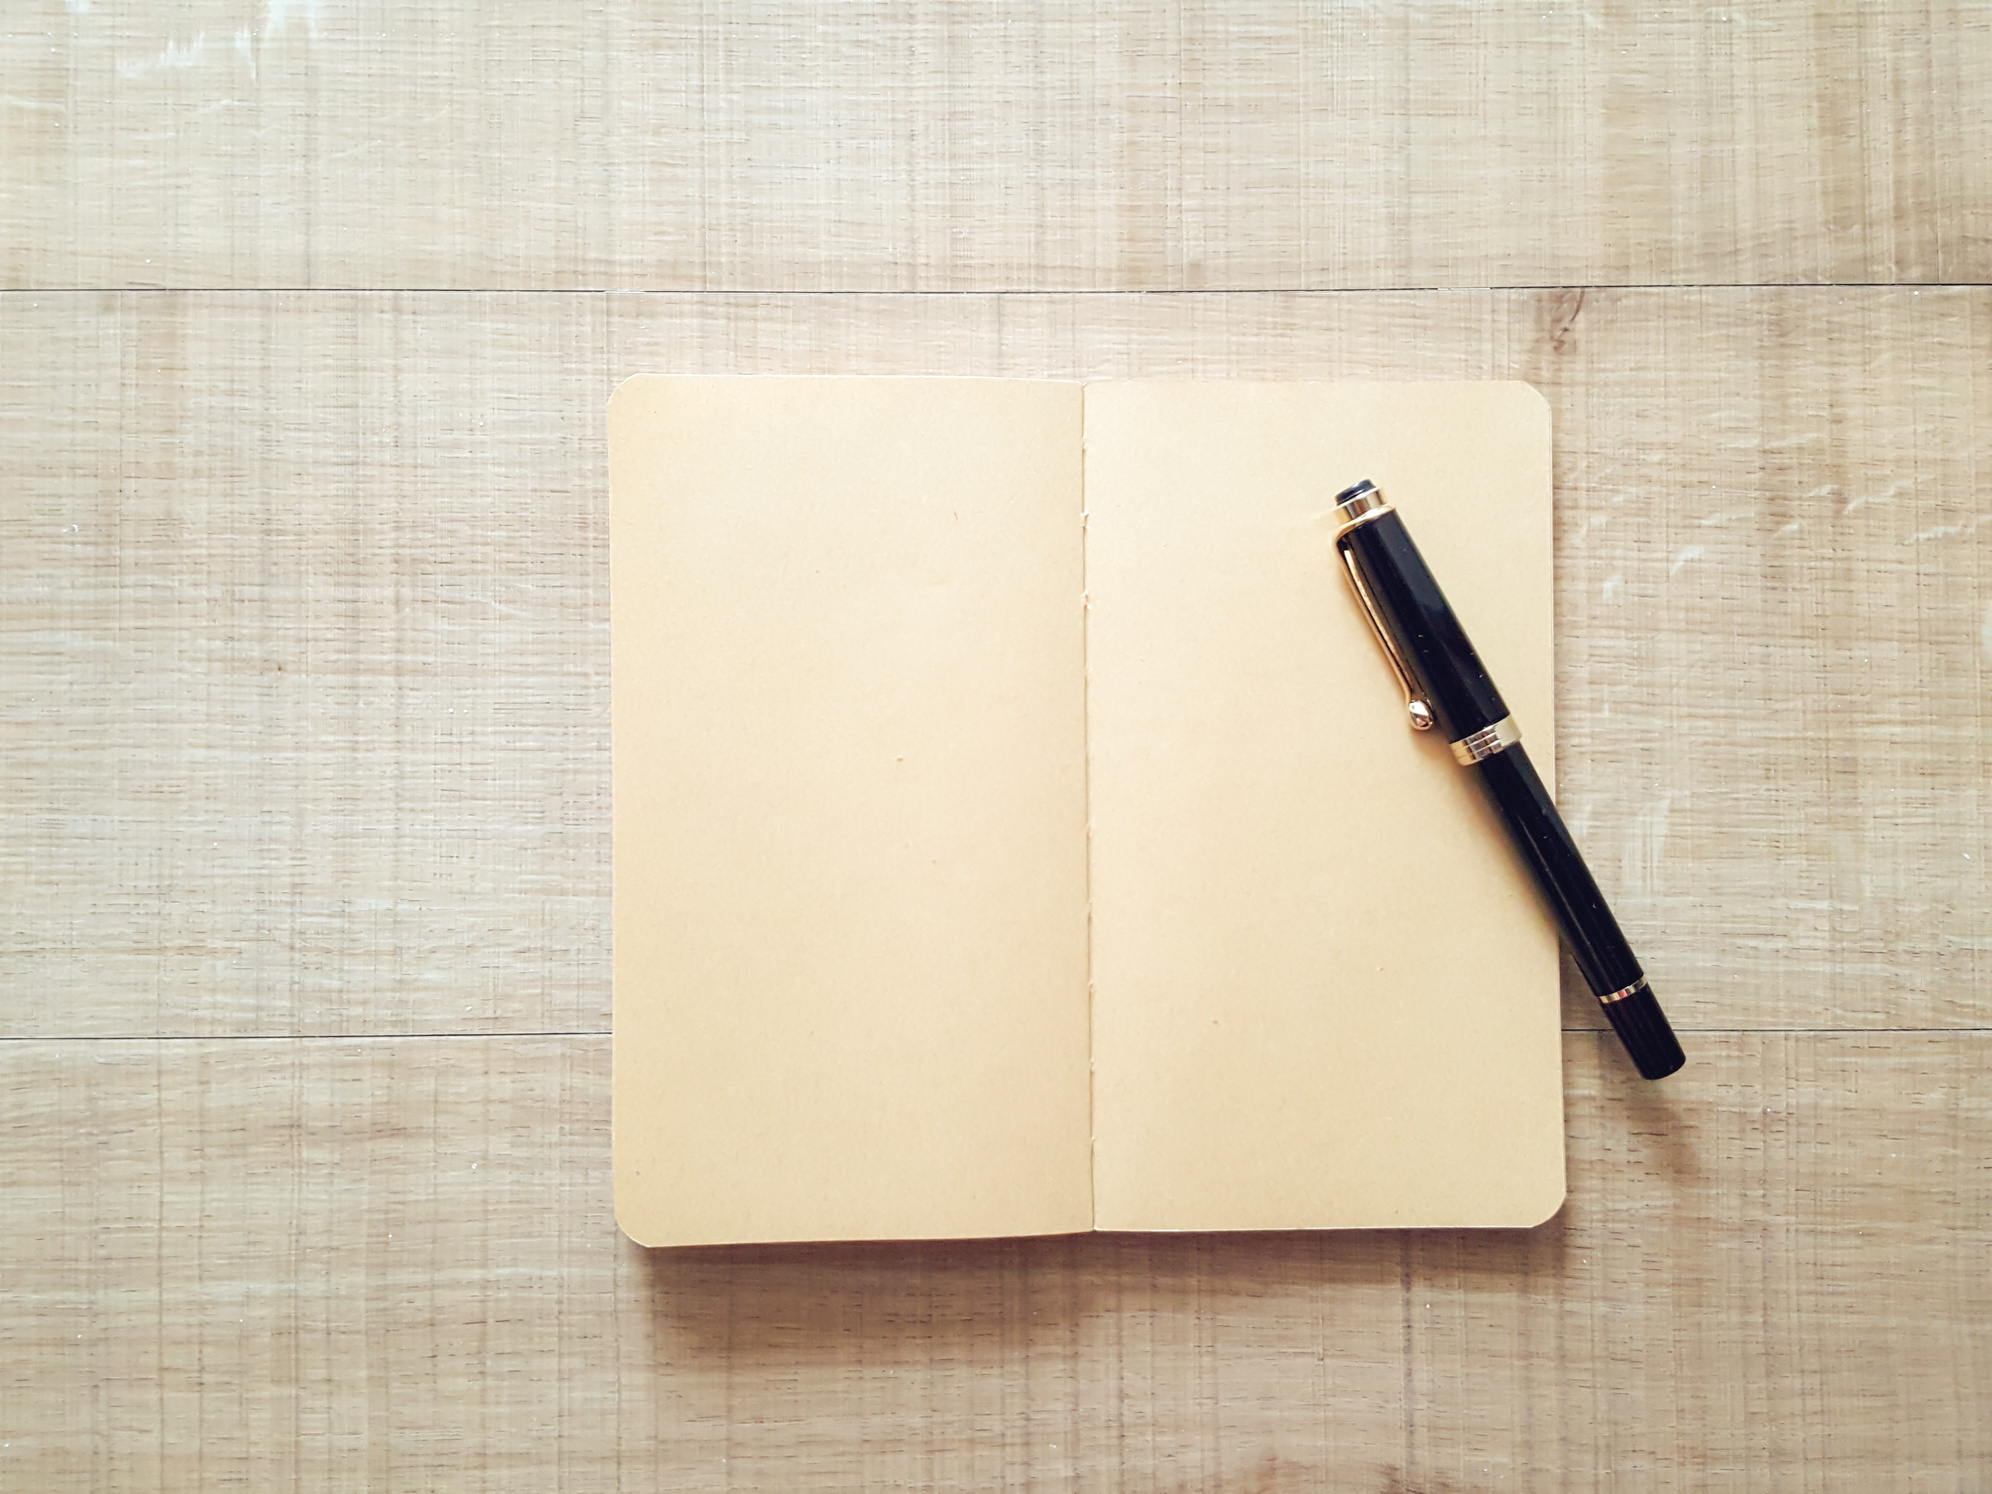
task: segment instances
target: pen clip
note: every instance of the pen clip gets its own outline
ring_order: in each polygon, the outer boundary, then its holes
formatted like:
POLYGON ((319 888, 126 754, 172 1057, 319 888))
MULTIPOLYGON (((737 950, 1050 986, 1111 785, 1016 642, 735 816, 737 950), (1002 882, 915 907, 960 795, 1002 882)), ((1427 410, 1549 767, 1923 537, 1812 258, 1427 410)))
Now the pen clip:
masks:
POLYGON ((1435 718, 1429 703, 1423 698, 1378 609, 1363 579, 1351 548, 1338 537, 1337 547, 1345 566, 1349 580, 1368 621, 1404 691, 1409 722, 1414 731, 1430 730, 1435 718))

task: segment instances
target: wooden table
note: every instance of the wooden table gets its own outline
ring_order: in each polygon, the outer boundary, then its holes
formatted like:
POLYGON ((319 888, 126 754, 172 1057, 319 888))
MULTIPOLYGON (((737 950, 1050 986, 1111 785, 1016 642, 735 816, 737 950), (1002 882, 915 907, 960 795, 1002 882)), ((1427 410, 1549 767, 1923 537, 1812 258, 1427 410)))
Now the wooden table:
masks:
POLYGON ((46 0, 8 10, 0 55, 0 1332, 0 1487, 10 1489, 1731 1489, 1968 1490, 1992 1474, 1992 11, 1972 1, 1712 6, 941 3, 703 6, 46 0), (609 1201, 609 719, 604 399, 631 372, 733 370, 1115 377, 1526 378, 1556 417, 1561 796, 1691 1052, 1676 1080, 1638 1082, 1573 976, 1565 979, 1570 1202, 1534 1232, 1090 1238, 646 1254, 617 1235, 609 1201))

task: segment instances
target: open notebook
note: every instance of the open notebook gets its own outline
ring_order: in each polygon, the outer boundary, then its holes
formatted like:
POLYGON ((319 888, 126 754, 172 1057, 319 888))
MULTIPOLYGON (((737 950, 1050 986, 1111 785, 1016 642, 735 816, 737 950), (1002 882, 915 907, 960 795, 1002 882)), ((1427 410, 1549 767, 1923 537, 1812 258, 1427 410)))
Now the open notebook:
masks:
POLYGON ((1398 504, 1512 706, 1545 779, 1553 772, 1550 434, 1544 402, 1523 384, 1079 383, 958 379, 637 377, 611 403, 615 935, 614 1170, 618 1222, 641 1244, 1013 1235, 1075 1231, 1535 1225, 1564 1197, 1556 935, 1497 825, 1443 742, 1407 730, 1401 693, 1349 593, 1333 547, 1333 492, 1369 476, 1398 504))

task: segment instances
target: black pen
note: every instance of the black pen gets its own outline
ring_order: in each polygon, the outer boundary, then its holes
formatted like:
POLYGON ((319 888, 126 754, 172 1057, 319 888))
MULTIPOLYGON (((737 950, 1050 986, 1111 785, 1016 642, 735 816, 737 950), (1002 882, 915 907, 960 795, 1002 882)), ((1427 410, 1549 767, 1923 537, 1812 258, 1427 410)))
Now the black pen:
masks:
POLYGON ((1343 521, 1335 540, 1350 582, 1405 690, 1411 726, 1416 730, 1443 729, 1460 764, 1473 768, 1553 912, 1572 955, 1642 1076, 1651 1081, 1681 1069, 1685 1056, 1648 982, 1525 750, 1513 719, 1399 515, 1367 479, 1341 492, 1335 500, 1343 521))

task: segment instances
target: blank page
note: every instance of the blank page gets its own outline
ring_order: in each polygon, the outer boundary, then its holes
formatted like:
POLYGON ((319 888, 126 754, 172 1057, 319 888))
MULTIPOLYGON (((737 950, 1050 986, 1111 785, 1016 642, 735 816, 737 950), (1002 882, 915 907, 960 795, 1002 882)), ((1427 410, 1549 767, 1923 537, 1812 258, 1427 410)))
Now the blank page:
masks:
POLYGON ((1556 1210, 1564 1194, 1556 932, 1498 824, 1438 733, 1413 735, 1395 679, 1353 601, 1333 545, 1333 494, 1368 476, 1399 509, 1504 693, 1545 781, 1553 771, 1550 437, 1545 403, 1521 384, 1369 385, 1141 383, 1091 385, 1085 400, 1097 1226, 1106 1230, 1535 1225, 1556 1210))
POLYGON ((615 937, 614 1195, 622 1229, 643 1244, 968 1236, 1085 1230, 1090 1224, 1080 386, 1011 380, 645 378, 625 382, 611 404, 615 937))

